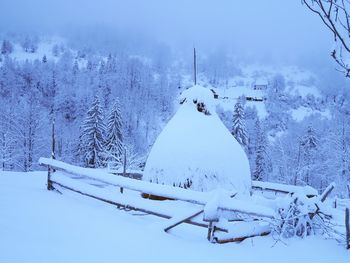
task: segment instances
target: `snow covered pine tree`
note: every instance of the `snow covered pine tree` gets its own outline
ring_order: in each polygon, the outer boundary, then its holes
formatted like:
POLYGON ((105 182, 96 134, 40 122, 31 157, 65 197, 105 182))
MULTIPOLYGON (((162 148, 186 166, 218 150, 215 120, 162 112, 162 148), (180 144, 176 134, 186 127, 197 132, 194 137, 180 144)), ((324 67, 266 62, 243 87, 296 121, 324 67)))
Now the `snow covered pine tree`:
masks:
POLYGON ((3 40, 1 47, 1 54, 5 54, 4 55, 12 53, 13 49, 13 46, 10 41, 6 40, 3 40))
POLYGON ((268 170, 267 167, 267 160, 266 145, 267 141, 265 135, 265 134, 261 126, 259 119, 258 118, 255 125, 256 133, 256 143, 255 147, 256 149, 255 168, 253 174, 253 179, 259 181, 266 180, 268 170))
POLYGON ((240 97, 234 107, 233 119, 232 134, 235 138, 245 150, 246 150, 248 142, 248 137, 245 125, 244 118, 244 108, 242 102, 240 97))
POLYGON ((96 96, 93 102, 92 107, 88 110, 86 119, 84 121, 81 128, 80 142, 79 149, 80 153, 83 158, 86 167, 94 168, 103 167, 105 164, 106 156, 104 147, 105 143, 105 136, 106 128, 103 119, 103 114, 99 98, 96 96))
POLYGON ((122 126, 122 122, 119 104, 118 100, 117 102, 116 100, 109 115, 107 121, 107 125, 106 146, 106 150, 108 155, 108 159, 113 162, 121 162, 121 159, 123 155, 123 143, 122 126))
POLYGON ((311 183, 312 179, 312 175, 316 172, 317 168, 315 163, 317 151, 318 142, 317 137, 315 131, 312 126, 309 126, 305 135, 301 138, 300 143, 302 158, 302 173, 303 177, 302 178, 304 182, 308 185, 311 183))

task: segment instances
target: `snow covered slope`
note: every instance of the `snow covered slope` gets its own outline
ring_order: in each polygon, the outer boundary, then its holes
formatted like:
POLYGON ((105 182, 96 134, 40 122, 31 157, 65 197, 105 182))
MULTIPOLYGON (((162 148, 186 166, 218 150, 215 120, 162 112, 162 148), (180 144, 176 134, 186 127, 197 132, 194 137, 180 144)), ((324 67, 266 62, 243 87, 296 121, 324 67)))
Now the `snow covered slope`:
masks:
POLYGON ((196 190, 205 191, 219 188, 223 188, 235 191, 242 194, 249 194, 251 187, 250 171, 249 166, 248 159, 243 149, 229 132, 220 120, 215 111, 215 103, 212 92, 208 89, 199 86, 195 86, 185 91, 184 91, 180 99, 182 104, 175 115, 169 122, 157 139, 153 146, 146 163, 143 179, 155 182, 171 185, 179 185, 183 186, 190 182, 190 187, 196 190), (199 111, 201 107, 202 102, 204 107, 202 112, 199 111))
POLYGON ((206 229, 183 225, 173 229, 170 235, 165 233, 161 227, 165 221, 151 216, 132 215, 136 212, 125 212, 103 203, 65 191, 61 194, 46 191, 46 172, 20 173, 0 172, 0 262, 9 263, 54 263, 58 262, 73 263, 79 262, 92 263, 126 262, 130 263, 143 262, 165 262, 169 263, 182 262, 199 262, 204 263, 238 261, 249 263, 261 262, 278 263, 312 262, 325 263, 334 262, 341 263, 350 262, 350 253, 334 241, 311 237, 304 239, 293 239, 282 242, 277 242, 271 237, 262 237, 250 239, 238 244, 231 243, 223 245, 211 244, 205 239, 206 229))

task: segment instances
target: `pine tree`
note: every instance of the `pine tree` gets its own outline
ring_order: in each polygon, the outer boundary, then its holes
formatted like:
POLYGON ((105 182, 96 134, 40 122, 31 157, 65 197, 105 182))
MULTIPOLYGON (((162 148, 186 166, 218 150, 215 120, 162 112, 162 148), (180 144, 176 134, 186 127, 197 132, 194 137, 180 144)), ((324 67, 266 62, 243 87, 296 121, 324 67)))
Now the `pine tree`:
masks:
POLYGON ((59 46, 56 44, 55 44, 52 49, 52 54, 56 57, 58 57, 60 53, 59 46))
POLYGON ((13 46, 10 41, 6 40, 3 40, 1 48, 1 54, 8 54, 12 53, 13 49, 13 46))
POLYGON ((111 111, 108 117, 107 124, 106 148, 107 151, 113 160, 120 160, 123 154, 123 143, 122 126, 122 122, 120 110, 119 103, 120 102, 116 101, 113 106, 111 111))
POLYGON ((300 142, 300 146, 302 151, 302 158, 303 156, 302 163, 303 163, 302 168, 304 176, 304 180, 306 184, 310 184, 311 174, 315 162, 315 158, 316 150, 318 145, 318 141, 316 135, 316 134, 312 126, 309 126, 305 135, 301 138, 300 142))
POLYGON ((264 179, 267 179, 268 169, 268 160, 266 151, 267 141, 264 130, 262 128, 259 119, 256 122, 255 126, 256 132, 256 149, 255 168, 253 174, 253 179, 256 180, 260 181, 264 179))
POLYGON ((105 147, 104 149, 105 141, 105 135, 106 129, 103 118, 103 114, 99 98, 96 96, 91 107, 88 111, 85 119, 81 128, 80 143, 79 150, 83 157, 86 166, 93 168, 103 167, 105 164, 105 147))
POLYGON ((235 105, 234 110, 233 119, 232 134, 239 143, 246 149, 248 142, 248 138, 246 129, 245 125, 244 108, 240 99, 239 99, 235 105))

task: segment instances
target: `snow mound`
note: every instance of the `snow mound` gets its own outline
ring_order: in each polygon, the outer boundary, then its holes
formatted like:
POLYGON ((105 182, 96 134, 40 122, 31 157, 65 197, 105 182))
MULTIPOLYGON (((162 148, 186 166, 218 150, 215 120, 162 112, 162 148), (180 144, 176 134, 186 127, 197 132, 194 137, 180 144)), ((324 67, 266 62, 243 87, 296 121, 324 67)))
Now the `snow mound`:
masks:
POLYGON ((199 86, 195 86, 183 92, 180 98, 180 103, 182 104, 177 112, 169 122, 157 139, 152 148, 147 160, 143 178, 145 180, 158 183, 191 188, 200 191, 207 191, 219 188, 223 188, 234 191, 240 194, 248 195, 251 189, 251 182, 249 164, 246 154, 239 144, 226 128, 217 115, 215 111, 215 101, 213 97, 213 93, 208 89, 199 86))
POLYGON ((180 96, 180 104, 190 105, 202 103, 204 104, 206 109, 209 113, 208 114, 215 111, 216 103, 212 91, 206 88, 204 88, 198 85, 196 85, 182 92, 180 96))

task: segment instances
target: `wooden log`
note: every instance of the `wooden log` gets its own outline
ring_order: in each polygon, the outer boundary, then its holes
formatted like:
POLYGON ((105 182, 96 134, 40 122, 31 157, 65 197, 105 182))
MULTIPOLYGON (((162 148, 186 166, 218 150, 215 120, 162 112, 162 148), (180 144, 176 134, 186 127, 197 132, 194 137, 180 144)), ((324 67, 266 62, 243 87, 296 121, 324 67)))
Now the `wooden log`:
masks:
POLYGON ((184 218, 183 218, 171 223, 171 224, 164 228, 165 233, 166 232, 180 224, 197 216, 202 213, 203 213, 203 209, 200 209, 200 210, 189 216, 187 216, 184 218))
POLYGON ((350 221, 349 208, 347 207, 345 211, 345 218, 346 234, 346 245, 347 249, 350 249, 350 221))
POLYGON ((141 197, 147 199, 159 201, 172 200, 176 200, 171 198, 155 195, 145 193, 141 193, 141 197))
POLYGON ((335 184, 333 183, 331 183, 324 191, 321 195, 320 197, 320 201, 323 202, 325 201, 328 196, 333 190, 335 188, 335 184))
POLYGON ((308 198, 314 197, 318 194, 316 189, 313 188, 309 186, 301 186, 289 185, 277 183, 266 182, 258 181, 254 181, 253 179, 252 184, 252 189, 255 190, 267 191, 274 192, 275 194, 279 193, 284 194, 293 194, 297 192, 300 192, 305 193, 308 198))
MULTIPOLYGON (((141 212, 167 219, 171 219, 171 216, 164 214, 137 207, 123 204, 95 196, 81 191, 64 185, 60 183, 55 181, 51 181, 52 183, 57 185, 63 188, 91 198, 119 207, 123 207, 123 209, 127 209, 141 212)), ((207 224, 196 222, 189 220, 187 220, 182 223, 185 223, 201 227, 207 228, 208 226, 207 224)), ((228 232, 227 229, 219 228, 217 228, 218 231, 227 232, 228 232)))
POLYGON ((222 244, 232 242, 240 242, 248 238, 250 238, 258 236, 265 236, 271 233, 269 232, 271 231, 267 231, 265 232, 261 232, 263 233, 256 234, 245 236, 232 238, 226 239, 217 239, 216 237, 216 243, 222 244))

